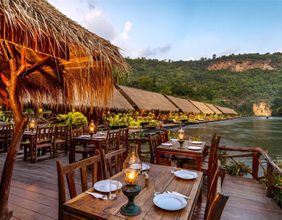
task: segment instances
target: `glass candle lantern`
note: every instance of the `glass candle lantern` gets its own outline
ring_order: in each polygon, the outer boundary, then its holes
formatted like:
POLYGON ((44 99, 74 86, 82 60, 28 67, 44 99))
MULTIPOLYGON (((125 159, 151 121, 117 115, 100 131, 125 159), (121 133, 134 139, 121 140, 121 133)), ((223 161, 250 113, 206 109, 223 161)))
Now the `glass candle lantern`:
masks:
POLYGON ((128 185, 136 185, 138 182, 138 171, 135 171, 137 170, 130 168, 128 168, 124 170, 125 174, 126 174, 125 179, 125 183, 128 185))
POLYGON ((36 125, 35 121, 36 120, 32 119, 29 124, 29 128, 32 129, 34 129, 36 125))
POLYGON ((178 131, 178 138, 179 140, 178 141, 180 145, 180 148, 183 148, 183 146, 182 146, 184 142, 184 131, 182 127, 182 125, 181 125, 179 130, 178 131))
POLYGON ((142 167, 142 163, 139 157, 138 152, 138 146, 135 144, 131 144, 130 149, 130 151, 128 155, 123 164, 123 170, 125 170, 129 168, 132 169, 137 170, 135 171, 140 172, 142 167))
POLYGON ((96 131, 96 128, 93 120, 91 120, 91 123, 89 125, 89 134, 91 134, 91 138, 96 131))
POLYGON ((41 108, 39 108, 38 111, 39 114, 42 114, 43 113, 43 109, 41 108))

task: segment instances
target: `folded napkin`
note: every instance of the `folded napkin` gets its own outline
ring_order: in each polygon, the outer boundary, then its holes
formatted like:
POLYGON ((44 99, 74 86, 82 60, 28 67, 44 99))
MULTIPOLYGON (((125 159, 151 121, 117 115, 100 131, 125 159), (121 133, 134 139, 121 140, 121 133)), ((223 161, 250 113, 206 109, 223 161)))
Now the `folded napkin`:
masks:
POLYGON ((91 195, 96 198, 101 199, 107 200, 107 196, 105 195, 99 194, 99 193, 85 192, 90 195, 91 195))

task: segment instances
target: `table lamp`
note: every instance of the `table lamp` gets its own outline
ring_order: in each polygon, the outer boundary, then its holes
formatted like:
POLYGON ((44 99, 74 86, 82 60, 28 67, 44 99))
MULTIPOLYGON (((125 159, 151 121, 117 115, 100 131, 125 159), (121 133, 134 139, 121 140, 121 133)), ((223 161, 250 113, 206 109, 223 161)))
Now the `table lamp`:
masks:
POLYGON ((137 184, 138 182, 138 175, 142 168, 142 163, 138 155, 137 150, 137 145, 131 145, 130 148, 130 152, 125 160, 123 164, 123 170, 125 173, 125 180, 126 186, 125 184, 122 188, 124 195, 128 197, 128 203, 120 208, 120 212, 125 215, 129 216, 133 216, 137 215, 141 213, 141 207, 137 206, 134 202, 134 198, 139 194, 141 190, 141 186, 137 184))
POLYGON ((96 131, 96 127, 93 120, 92 119, 89 125, 89 133, 91 136, 92 139, 93 135, 96 131))
POLYGON ((178 138, 179 140, 178 141, 180 145, 180 147, 178 148, 183 149, 184 137, 184 131, 182 127, 182 123, 180 126, 180 129, 178 131, 178 138))

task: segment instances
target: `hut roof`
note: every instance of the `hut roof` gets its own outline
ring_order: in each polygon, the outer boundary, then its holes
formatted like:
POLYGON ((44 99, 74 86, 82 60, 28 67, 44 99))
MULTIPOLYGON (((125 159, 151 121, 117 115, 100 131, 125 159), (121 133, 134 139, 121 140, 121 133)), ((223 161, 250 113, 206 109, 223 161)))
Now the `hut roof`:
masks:
MULTIPOLYGON (((91 101, 94 108, 100 109, 105 108, 103 109, 119 110, 123 111, 124 110, 134 110, 133 106, 129 103, 119 91, 115 88, 113 90, 112 96, 107 100, 106 104, 101 104, 95 103, 95 100, 91 101)), ((87 110, 90 106, 90 103, 79 99, 80 98, 76 97, 72 107, 74 107, 87 110)), ((43 102, 43 104, 48 106, 48 105, 51 101, 49 96, 44 95, 43 102)), ((24 98, 24 104, 33 104, 29 95, 24 98)), ((63 103, 62 96, 60 96, 58 105, 63 105, 63 103)))
POLYGON ((215 114, 222 114, 222 112, 217 108, 213 105, 212 104, 204 103, 213 111, 214 111, 215 114))
POLYGON ((200 110, 193 105, 192 103, 185 99, 180 98, 171 96, 166 96, 169 100, 183 112, 190 113, 200 113, 200 110))
MULTIPOLYGON (((50 100, 55 104, 58 103, 60 94, 62 95, 64 104, 71 103, 75 101, 74 97, 78 96, 82 100, 86 100, 90 103, 91 100, 96 100, 96 103, 106 103, 106 100, 112 93, 114 86, 112 72, 121 70, 121 74, 129 71, 129 67, 125 60, 119 51, 119 48, 113 45, 108 41, 95 34, 90 32, 75 22, 68 18, 45 0, 0 0, 0 38, 1 42, 0 49, 0 68, 6 77, 10 78, 9 64, 5 56, 5 49, 10 43, 15 57, 20 62, 24 47, 26 50, 25 59, 27 63, 27 67, 19 82, 21 84, 19 94, 21 100, 29 94, 34 104, 42 104, 43 99, 42 94, 50 96, 50 100)), ((3 83, 0 83, 0 87, 5 90, 3 83)))
POLYGON ((151 110, 172 111, 178 111, 178 110, 166 97, 161 94, 153 92, 146 91, 134 88, 131 88, 123 86, 119 86, 121 92, 128 100, 131 104, 140 110, 146 110, 150 111, 151 110))
POLYGON ((198 108, 202 113, 207 114, 214 114, 214 111, 213 111, 207 106, 203 103, 196 101, 194 101, 190 100, 190 102, 198 108))
POLYGON ((238 113, 233 110, 233 109, 225 107, 217 106, 216 107, 224 114, 233 114, 238 115, 238 113))

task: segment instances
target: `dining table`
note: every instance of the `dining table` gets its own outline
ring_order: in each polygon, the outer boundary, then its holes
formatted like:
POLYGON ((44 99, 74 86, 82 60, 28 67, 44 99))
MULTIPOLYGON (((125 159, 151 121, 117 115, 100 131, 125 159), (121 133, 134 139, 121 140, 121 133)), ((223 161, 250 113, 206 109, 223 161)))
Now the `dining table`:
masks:
POLYGON ((185 140, 180 149, 180 143, 179 145, 178 141, 169 140, 169 141, 158 146, 157 145, 156 152, 156 162, 158 165, 160 161, 160 157, 163 155, 169 155, 186 157, 190 157, 196 160, 197 164, 197 170, 201 172, 201 165, 202 159, 205 153, 206 147, 206 142, 196 141, 185 140))
MULTIPOLYGON (((154 164, 147 164, 149 169, 147 174, 149 175, 149 184, 145 185, 145 175, 140 174, 138 178, 138 183, 141 187, 140 193, 135 198, 134 203, 141 207, 141 213, 134 216, 128 216, 124 215, 120 212, 120 208, 128 202, 128 198, 123 193, 120 188, 116 193, 116 199, 110 200, 109 199, 105 200, 93 197, 86 192, 93 192, 103 194, 108 196, 108 193, 102 193, 96 190, 92 187, 88 190, 65 202, 63 206, 64 214, 75 216, 75 219, 144 219, 148 220, 155 219, 153 220, 164 219, 191 219, 197 202, 201 199, 201 195, 203 182, 203 173, 199 171, 192 171, 196 176, 192 179, 184 179, 176 177, 177 175, 171 171, 175 168, 154 164), (165 208, 164 209, 157 206, 154 202, 155 194, 154 196, 155 182, 160 184, 163 194, 166 193, 176 192, 188 197, 186 205, 179 210, 170 211, 165 208)), ((118 181, 123 185, 125 185, 125 172, 120 172, 108 179, 118 181)), ((157 195, 157 199, 162 198, 157 195)))
POLYGON ((102 146, 106 144, 106 140, 107 134, 103 133, 97 133, 92 135, 82 135, 77 137, 73 137, 71 141, 70 148, 69 159, 69 163, 71 163, 75 162, 75 147, 78 145, 93 145, 101 151, 102 147, 102 146))
POLYGON ((24 140, 28 140, 30 143, 30 162, 34 162, 34 151, 36 136, 36 131, 34 130, 30 131, 25 131, 24 130, 22 139, 24 140))

